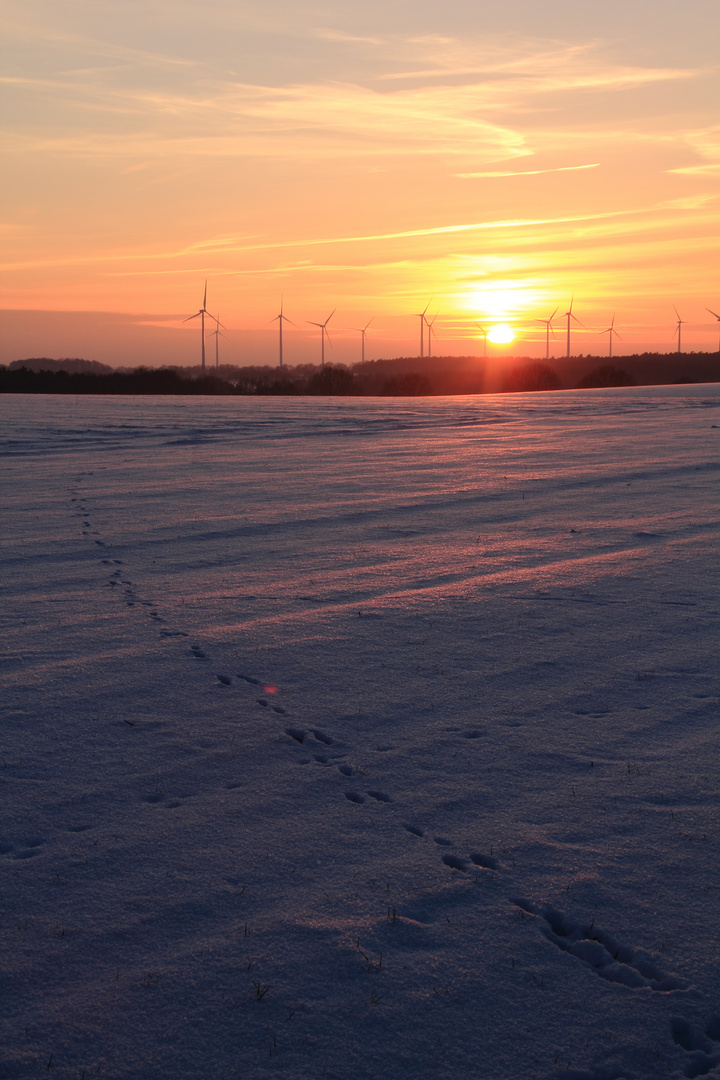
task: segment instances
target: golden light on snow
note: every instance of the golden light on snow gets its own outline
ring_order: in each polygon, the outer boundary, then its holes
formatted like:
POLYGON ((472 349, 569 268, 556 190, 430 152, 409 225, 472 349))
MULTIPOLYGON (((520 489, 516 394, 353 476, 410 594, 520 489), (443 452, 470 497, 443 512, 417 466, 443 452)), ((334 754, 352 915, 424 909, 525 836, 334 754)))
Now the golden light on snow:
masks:
POLYGON ((511 327, 506 324, 498 324, 491 329, 487 335, 488 341, 498 344, 509 344, 515 339, 515 335, 511 327))

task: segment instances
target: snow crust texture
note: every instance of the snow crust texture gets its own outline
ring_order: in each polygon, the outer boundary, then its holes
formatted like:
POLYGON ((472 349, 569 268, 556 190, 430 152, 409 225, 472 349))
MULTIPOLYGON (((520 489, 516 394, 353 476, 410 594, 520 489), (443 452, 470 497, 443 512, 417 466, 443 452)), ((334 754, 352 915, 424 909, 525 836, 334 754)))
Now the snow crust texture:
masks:
POLYGON ((288 1080, 649 1080, 720 1076, 718 805, 718 590, 720 387, 704 386, 405 401, 11 397, 2 401, 3 533, 0 549, 3 588, 0 867, 0 1078, 284 1078, 288 1080))

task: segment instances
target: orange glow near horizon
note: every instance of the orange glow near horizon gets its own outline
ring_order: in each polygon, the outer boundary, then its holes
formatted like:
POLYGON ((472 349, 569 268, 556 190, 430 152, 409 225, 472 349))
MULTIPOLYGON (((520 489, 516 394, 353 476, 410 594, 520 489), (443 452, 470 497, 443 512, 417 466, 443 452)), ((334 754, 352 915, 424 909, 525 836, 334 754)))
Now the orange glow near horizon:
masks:
MULTIPOLYGON (((418 0, 410 29, 401 8, 371 0, 360 10, 348 0, 331 0, 322 17, 304 1, 279 0, 271 16, 258 0, 239 6, 226 0, 185 0, 170 33, 161 4, 111 6, 77 0, 69 13, 41 0, 31 21, 19 0, 10 0, 11 65, 2 81, 11 106, 6 110, 0 363, 26 356, 81 356, 110 363, 196 363, 199 352, 198 324, 182 322, 199 309, 208 280, 208 309, 224 323, 221 360, 236 363, 278 363, 277 317, 283 297, 285 363, 316 361, 320 351, 313 326, 335 307, 328 360, 352 363, 360 358, 359 328, 372 319, 365 344, 368 358, 419 352, 418 315, 428 303, 436 354, 473 352, 478 326, 512 325, 516 353, 545 357, 545 320, 573 308, 584 325, 572 334, 578 351, 604 353, 611 316, 622 337, 616 351, 673 351, 677 306, 686 349, 716 349, 718 324, 705 309, 720 310, 720 129, 712 104, 720 95, 712 34, 688 17, 681 25, 645 0, 621 11, 628 39, 605 42, 591 4, 576 12, 571 30, 561 0, 537 8, 528 0, 516 0, 513 12, 439 11, 426 0, 418 0)), ((561 353, 562 323, 551 345, 561 353)))

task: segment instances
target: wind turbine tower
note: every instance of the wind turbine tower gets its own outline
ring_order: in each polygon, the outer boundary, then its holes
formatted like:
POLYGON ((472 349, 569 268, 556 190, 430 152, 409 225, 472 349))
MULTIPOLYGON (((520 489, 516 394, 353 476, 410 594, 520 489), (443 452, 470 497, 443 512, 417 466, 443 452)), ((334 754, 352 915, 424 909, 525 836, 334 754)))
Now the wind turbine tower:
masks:
POLYGON ((550 351, 550 334, 553 333, 554 338, 554 331, 552 331, 552 326, 553 321, 558 309, 556 307, 549 319, 540 319, 534 320, 543 323, 546 327, 546 360, 549 359, 550 351))
POLYGON ((574 294, 573 294, 568 312, 562 317, 567 318, 566 347, 566 355, 568 359, 571 354, 571 320, 573 320, 581 326, 583 325, 572 312, 574 298, 574 294))
MULTIPOLYGON (((713 315, 720 324, 720 315, 719 315, 710 309, 705 309, 709 311, 709 313, 713 315)), ((718 351, 720 354, 720 341, 718 347, 718 351)))
POLYGON ((321 329, 321 366, 324 366, 325 362, 325 342, 326 334, 330 343, 329 334, 327 330, 327 326, 336 309, 334 309, 327 318, 324 323, 313 322, 308 320, 309 325, 314 325, 321 329))
POLYGON ((279 367, 283 368, 283 322, 287 322, 294 326, 296 325, 283 314, 283 300, 281 296, 281 306, 279 314, 269 322, 279 321, 279 367))
POLYGON ((204 293, 203 304, 200 310, 196 313, 183 321, 190 321, 199 316, 201 317, 201 359, 202 369, 204 373, 206 367, 205 344, 205 315, 212 317, 206 307, 207 293, 207 281, 206 279, 204 293))
POLYGON ((484 327, 478 322, 475 323, 479 328, 481 332, 483 339, 484 343, 483 356, 485 359, 487 356, 487 344, 488 330, 484 327))
POLYGON ((437 336, 433 328, 435 322, 437 318, 437 312, 431 321, 426 320, 427 330, 428 357, 431 358, 432 354, 432 338, 437 336))
POLYGON ((619 340, 623 340, 621 336, 614 328, 615 312, 613 314, 610 327, 606 329, 603 333, 608 333, 609 337, 609 358, 612 358, 613 354, 613 337, 617 337, 619 340))
POLYGON ((676 307, 673 305, 675 312, 677 316, 677 321, 676 330, 678 341, 678 348, 677 350, 678 354, 682 353, 681 328, 685 321, 682 320, 676 307))
POLYGON ((215 337, 215 365, 216 371, 219 367, 219 337, 223 337, 226 336, 220 333, 220 327, 226 329, 219 319, 219 315, 217 316, 211 316, 215 322, 217 328, 209 334, 210 337, 215 337))
POLYGON ((427 321, 426 318, 426 313, 430 304, 433 300, 431 299, 421 313, 415 313, 414 317, 418 317, 420 320, 420 357, 424 358, 424 329, 427 321))
POLYGON ((361 334, 361 362, 364 363, 365 359, 365 338, 368 328, 372 322, 374 317, 367 322, 364 328, 349 328, 361 334))

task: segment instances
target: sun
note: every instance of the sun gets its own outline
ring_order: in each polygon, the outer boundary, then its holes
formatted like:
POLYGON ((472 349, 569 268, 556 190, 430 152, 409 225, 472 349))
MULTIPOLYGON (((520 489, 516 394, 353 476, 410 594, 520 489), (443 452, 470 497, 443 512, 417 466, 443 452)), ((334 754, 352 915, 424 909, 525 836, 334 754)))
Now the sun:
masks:
POLYGON ((511 327, 506 324, 497 324, 487 333, 487 339, 496 344, 509 344, 514 340, 515 335, 511 327))

